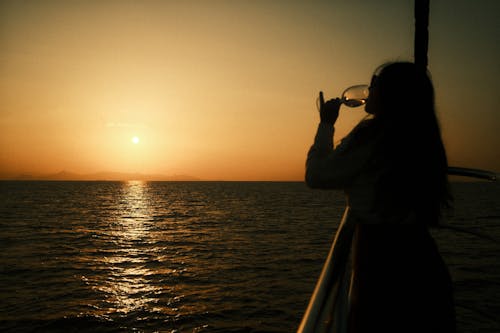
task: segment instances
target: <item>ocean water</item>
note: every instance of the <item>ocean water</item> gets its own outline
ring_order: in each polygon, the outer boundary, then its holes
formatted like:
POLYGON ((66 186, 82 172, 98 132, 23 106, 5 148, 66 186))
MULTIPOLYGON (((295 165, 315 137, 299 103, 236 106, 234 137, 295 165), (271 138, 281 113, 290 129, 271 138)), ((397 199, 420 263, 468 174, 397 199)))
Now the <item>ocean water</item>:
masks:
MULTIPOLYGON (((19 332, 295 332, 308 303, 342 214, 345 202, 342 192, 310 190, 303 183, 245 182, 9 182, 0 182, 0 331, 19 332)), ((453 183, 456 209, 447 216, 449 225, 468 228, 469 232, 440 229, 432 231, 454 280, 459 332, 500 332, 500 246, 500 187, 498 183, 475 183, 453 183)))

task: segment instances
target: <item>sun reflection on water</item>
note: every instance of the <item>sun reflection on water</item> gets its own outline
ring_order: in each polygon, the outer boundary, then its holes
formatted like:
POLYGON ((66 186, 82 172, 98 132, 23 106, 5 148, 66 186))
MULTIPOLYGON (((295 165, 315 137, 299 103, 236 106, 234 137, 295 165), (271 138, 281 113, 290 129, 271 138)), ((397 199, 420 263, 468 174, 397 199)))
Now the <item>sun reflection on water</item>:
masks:
POLYGON ((213 285, 212 275, 207 272, 219 272, 217 265, 206 266, 206 261, 215 258, 212 250, 214 245, 224 248, 226 244, 214 243, 214 238, 218 235, 212 221, 205 217, 218 207, 207 208, 208 197, 195 191, 188 191, 170 184, 160 184, 137 181, 107 184, 108 188, 97 196, 101 214, 86 232, 91 236, 92 246, 81 250, 81 260, 90 271, 86 271, 81 281, 93 292, 94 297, 87 302, 83 314, 91 313, 95 317, 111 322, 130 320, 132 326, 155 322, 174 327, 178 325, 190 325, 191 318, 196 317, 196 327, 206 327, 205 316, 208 309, 209 300, 219 295, 219 287, 213 285))
POLYGON ((150 311, 152 307, 158 300, 156 295, 161 294, 164 287, 154 283, 149 277, 157 273, 146 266, 154 256, 154 247, 150 246, 153 241, 149 233, 151 226, 147 219, 151 214, 150 200, 147 194, 147 183, 138 181, 123 182, 118 212, 110 225, 109 240, 113 245, 109 255, 102 258, 102 263, 106 265, 108 274, 96 288, 105 295, 108 311, 125 314, 131 312, 145 310, 150 311))

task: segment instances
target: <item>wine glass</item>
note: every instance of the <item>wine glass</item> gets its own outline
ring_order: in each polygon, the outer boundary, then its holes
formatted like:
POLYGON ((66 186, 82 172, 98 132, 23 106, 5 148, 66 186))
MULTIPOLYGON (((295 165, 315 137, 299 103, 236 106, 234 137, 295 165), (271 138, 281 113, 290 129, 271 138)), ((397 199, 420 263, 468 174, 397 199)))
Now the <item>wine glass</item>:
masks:
POLYGON ((369 85, 355 85, 345 89, 342 95, 341 100, 343 104, 349 107, 357 107, 361 106, 365 104, 369 94, 369 85))
MULTIPOLYGON (((351 86, 344 90, 341 97, 341 103, 347 106, 352 108, 361 106, 365 104, 369 94, 369 85, 355 85, 351 86)), ((316 101, 316 106, 319 111, 322 102, 321 98, 323 92, 320 92, 320 97, 316 101)))

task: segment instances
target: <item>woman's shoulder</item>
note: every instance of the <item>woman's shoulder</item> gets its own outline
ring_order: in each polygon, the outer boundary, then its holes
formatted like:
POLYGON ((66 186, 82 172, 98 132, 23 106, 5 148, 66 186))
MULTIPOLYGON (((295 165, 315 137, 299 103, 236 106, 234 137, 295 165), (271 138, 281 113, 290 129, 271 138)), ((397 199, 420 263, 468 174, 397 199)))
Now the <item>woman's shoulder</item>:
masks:
POLYGON ((364 119, 355 126, 348 135, 343 138, 340 142, 336 149, 340 153, 348 152, 361 149, 372 149, 378 140, 377 139, 377 135, 378 131, 372 119, 364 119))
POLYGON ((378 122, 377 119, 370 115, 371 116, 366 117, 359 122, 355 127, 356 128, 364 129, 369 128, 373 128, 378 127, 379 120, 378 122))
POLYGON ((379 133, 379 127, 375 119, 371 118, 366 118, 359 122, 353 129, 349 134, 350 137, 355 138, 361 140, 371 138, 369 139, 373 139, 373 137, 379 133))

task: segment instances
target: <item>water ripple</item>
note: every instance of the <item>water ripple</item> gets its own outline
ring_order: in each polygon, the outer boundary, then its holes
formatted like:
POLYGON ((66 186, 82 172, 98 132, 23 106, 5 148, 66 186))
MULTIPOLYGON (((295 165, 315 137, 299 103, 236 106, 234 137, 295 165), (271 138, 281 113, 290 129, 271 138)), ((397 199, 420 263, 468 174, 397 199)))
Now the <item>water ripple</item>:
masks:
MULTIPOLYGON (((87 332, 145 331, 152 332, 289 332, 296 329, 320 271, 345 203, 342 193, 333 191, 311 191, 300 183, 259 183, 65 182, 1 182, 0 201, 0 329, 6 331, 39 331, 66 332, 78 327, 87 332)), ((499 327, 493 315, 500 311, 498 296, 500 272, 498 265, 498 247, 470 235, 437 230, 434 234, 453 275, 462 332, 474 331, 473 321, 488 333, 487 327, 499 327)), ((498 223, 500 189, 496 187, 459 184, 455 196, 458 206, 448 222, 461 226, 474 226, 483 232, 500 234, 498 223)))

